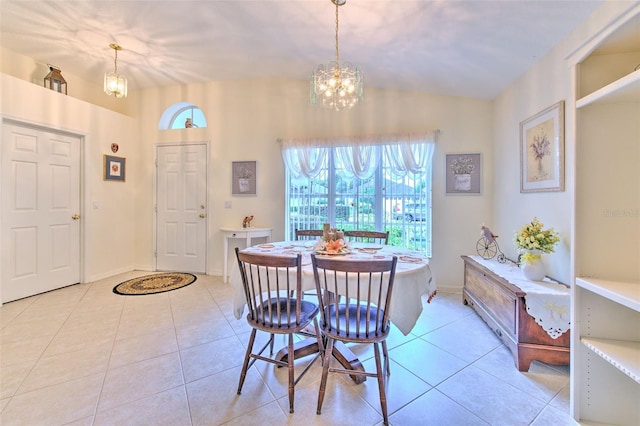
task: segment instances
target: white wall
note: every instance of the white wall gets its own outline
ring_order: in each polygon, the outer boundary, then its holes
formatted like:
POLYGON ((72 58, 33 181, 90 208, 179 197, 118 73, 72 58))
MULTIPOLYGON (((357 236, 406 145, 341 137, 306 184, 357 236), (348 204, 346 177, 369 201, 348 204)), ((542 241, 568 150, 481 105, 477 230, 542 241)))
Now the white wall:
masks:
POLYGON ((433 212, 434 233, 432 268, 439 288, 452 287, 461 289, 463 276, 460 255, 474 252, 482 222, 489 222, 491 217, 493 161, 491 152, 493 115, 491 101, 416 93, 383 90, 367 87, 364 104, 349 111, 334 112, 314 108, 309 104, 307 80, 257 79, 149 89, 140 92, 137 112, 141 149, 137 166, 136 225, 137 237, 136 264, 142 266, 153 265, 153 174, 154 144, 167 142, 210 141, 210 188, 208 208, 210 250, 208 260, 210 274, 222 274, 222 236, 219 228, 225 226, 241 226, 243 216, 254 214, 254 227, 272 226, 274 240, 284 239, 284 168, 277 139, 385 134, 441 129, 434 157, 433 212), (483 194, 477 196, 444 196, 444 153, 479 152, 483 154, 484 170, 483 194), (167 107, 181 101, 192 102, 205 112, 208 127, 157 131, 160 116, 167 107), (231 161, 258 160, 258 194, 254 197, 231 197, 231 161), (232 201, 232 209, 224 209, 224 201, 232 201))
POLYGON ((104 154, 112 154, 110 147, 113 142, 119 143, 120 149, 116 155, 130 159, 136 156, 135 136, 136 124, 132 118, 47 89, 41 86, 2 73, 0 77, 0 113, 4 120, 8 118, 31 125, 43 126, 51 129, 73 133, 83 137, 82 158, 83 177, 81 182, 82 202, 81 214, 84 252, 82 280, 86 282, 102 278, 133 269, 135 241, 134 222, 134 189, 136 185, 135 177, 128 173, 126 182, 104 182, 102 176, 104 154), (98 208, 93 207, 94 201, 98 203, 98 208))
POLYGON ((494 120, 494 139, 493 156, 496 167, 493 188, 494 217, 492 230, 505 238, 499 240, 501 248, 510 258, 518 256, 512 241, 514 233, 536 215, 548 227, 552 227, 561 233, 561 241, 553 254, 543 256, 549 275, 570 285, 571 273, 571 259, 572 206, 575 190, 575 152, 576 148, 574 123, 574 81, 567 58, 573 51, 581 46, 609 22, 631 6, 635 2, 621 1, 609 1, 601 6, 590 18, 583 23, 495 99, 494 120), (565 192, 520 193, 520 178, 519 123, 561 100, 565 100, 565 192))

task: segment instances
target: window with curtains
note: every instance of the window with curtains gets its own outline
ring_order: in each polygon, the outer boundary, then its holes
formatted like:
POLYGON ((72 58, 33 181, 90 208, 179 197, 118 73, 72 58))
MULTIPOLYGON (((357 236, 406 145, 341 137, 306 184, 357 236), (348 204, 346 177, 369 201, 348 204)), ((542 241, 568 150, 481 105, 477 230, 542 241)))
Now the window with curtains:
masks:
POLYGON ((295 229, 321 229, 324 222, 343 230, 366 230, 389 231, 389 243, 420 251, 431 257, 431 163, 434 147, 433 137, 394 138, 385 140, 282 141, 283 155, 286 166, 286 230, 288 239, 294 239, 295 229))

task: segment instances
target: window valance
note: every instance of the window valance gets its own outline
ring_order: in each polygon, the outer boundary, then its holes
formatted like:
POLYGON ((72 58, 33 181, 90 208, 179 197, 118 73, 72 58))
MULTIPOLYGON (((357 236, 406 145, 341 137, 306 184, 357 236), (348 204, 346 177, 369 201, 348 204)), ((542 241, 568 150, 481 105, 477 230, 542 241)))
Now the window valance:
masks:
POLYGON ((302 139, 280 140, 284 162, 289 172, 294 179, 315 178, 326 163, 329 152, 333 148, 337 162, 341 167, 336 167, 336 173, 346 179, 366 179, 372 176, 378 165, 382 154, 388 158, 394 174, 402 176, 408 173, 423 173, 430 168, 438 130, 422 134, 411 134, 323 139, 302 139))

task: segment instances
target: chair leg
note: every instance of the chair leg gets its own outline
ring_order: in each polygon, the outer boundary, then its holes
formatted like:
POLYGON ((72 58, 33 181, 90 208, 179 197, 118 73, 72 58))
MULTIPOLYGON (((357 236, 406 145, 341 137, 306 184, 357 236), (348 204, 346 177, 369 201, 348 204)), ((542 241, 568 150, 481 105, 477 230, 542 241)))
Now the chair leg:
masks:
POLYGON ((270 337, 270 355, 273 355, 274 347, 274 342, 275 338, 274 334, 271 334, 270 337))
POLYGON ((383 423, 385 426, 388 425, 388 419, 387 406, 385 386, 385 379, 383 374, 379 350, 378 343, 374 343, 374 352, 375 356, 377 377, 380 397, 380 401, 383 418, 383 423))
POLYGON ((293 333, 288 334, 288 353, 287 357, 288 361, 288 380, 289 378, 288 389, 289 397, 290 413, 294 413, 294 360, 293 337, 293 333))
POLYGON ((382 342, 382 346, 385 363, 385 369, 386 375, 390 375, 390 365, 388 353, 387 348, 386 340, 383 340, 382 342))
POLYGON ((325 351, 323 339, 319 326, 317 318, 314 318, 313 322, 314 324, 315 332, 317 339, 318 348, 320 355, 319 354, 322 363, 324 364, 324 351, 325 351))
POLYGON ((237 394, 240 395, 245 380, 250 358, 256 335, 256 329, 252 329, 245 356, 242 369, 238 387, 237 394))
POLYGON ((329 367, 331 357, 334 344, 334 340, 330 338, 327 338, 327 346, 325 349, 322 373, 318 399, 317 412, 318 415, 321 414, 321 410, 325 394, 329 367))

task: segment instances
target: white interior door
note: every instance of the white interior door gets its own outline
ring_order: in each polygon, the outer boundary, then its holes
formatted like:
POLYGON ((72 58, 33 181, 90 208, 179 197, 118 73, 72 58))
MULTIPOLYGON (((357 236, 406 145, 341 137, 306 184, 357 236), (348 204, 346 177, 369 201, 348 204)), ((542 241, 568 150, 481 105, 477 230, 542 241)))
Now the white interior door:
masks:
POLYGON ((206 273, 207 223, 207 144, 186 144, 184 145, 165 145, 157 147, 156 242, 156 266, 158 270, 206 273))
POLYGON ((73 284, 80 282, 80 142, 80 138, 51 132, 35 128, 6 124, 2 128, 2 269, 1 298, 3 303, 73 284))

